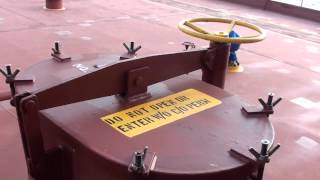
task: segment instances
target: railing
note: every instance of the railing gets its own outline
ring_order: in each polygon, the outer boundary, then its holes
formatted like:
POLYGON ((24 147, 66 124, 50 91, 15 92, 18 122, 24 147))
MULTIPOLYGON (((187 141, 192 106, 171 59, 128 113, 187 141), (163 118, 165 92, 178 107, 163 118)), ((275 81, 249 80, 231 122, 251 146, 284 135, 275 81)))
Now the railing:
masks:
POLYGON ((288 4, 302 7, 316 10, 320 11, 320 0, 271 0, 274 1, 288 4))

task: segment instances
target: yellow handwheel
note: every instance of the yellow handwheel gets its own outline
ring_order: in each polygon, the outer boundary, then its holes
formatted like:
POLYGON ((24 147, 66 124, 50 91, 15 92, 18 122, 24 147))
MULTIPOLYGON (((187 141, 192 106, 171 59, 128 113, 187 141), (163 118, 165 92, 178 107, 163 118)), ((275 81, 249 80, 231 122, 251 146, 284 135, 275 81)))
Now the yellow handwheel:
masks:
POLYGON ((196 18, 192 19, 182 20, 177 27, 183 32, 194 37, 200 38, 206 40, 223 43, 235 43, 239 44, 244 43, 252 43, 256 42, 261 41, 265 39, 266 35, 265 31, 261 28, 255 25, 242 21, 238 20, 234 20, 219 18, 196 18), (222 31, 211 33, 193 24, 195 22, 213 22, 228 23, 230 24, 227 30, 226 31, 222 31), (245 36, 234 38, 229 38, 229 33, 231 32, 235 25, 243 26, 258 32, 259 34, 255 36, 245 36))
MULTIPOLYGON (((252 43, 261 41, 265 39, 266 35, 265 31, 261 28, 257 26, 243 21, 219 18, 196 18, 192 19, 182 20, 177 27, 183 32, 191 36, 210 41, 222 43, 233 43, 237 44, 246 43, 252 43), (208 32, 200 27, 192 24, 196 22, 211 22, 228 23, 229 25, 228 29, 225 31, 220 31, 212 33, 208 32), (252 36, 233 37, 231 38, 230 39, 229 34, 233 29, 235 25, 237 25, 245 27, 253 30, 259 33, 258 35, 252 36)), ((233 66, 229 65, 228 70, 230 72, 241 72, 245 69, 239 64, 235 66, 233 66)))

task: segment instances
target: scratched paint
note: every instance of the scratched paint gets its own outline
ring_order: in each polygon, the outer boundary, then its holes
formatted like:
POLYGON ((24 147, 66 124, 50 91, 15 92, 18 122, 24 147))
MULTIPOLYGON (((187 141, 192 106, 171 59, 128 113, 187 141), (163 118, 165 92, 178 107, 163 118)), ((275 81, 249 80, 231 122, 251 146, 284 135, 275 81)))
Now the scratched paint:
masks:
POLYGON ((317 35, 317 32, 312 31, 307 29, 300 29, 300 31, 306 33, 310 34, 317 35))
POLYGON ((316 106, 318 104, 306 98, 302 97, 298 97, 293 99, 292 98, 291 102, 302 107, 306 109, 310 109, 316 106))
POLYGON ((281 69, 276 69, 273 71, 278 72, 284 74, 289 74, 292 72, 286 69, 280 68, 281 69))
POLYGON ((318 47, 309 45, 310 46, 307 46, 305 47, 307 51, 311 53, 318 54, 320 53, 320 51, 318 47))
POLYGON ((70 31, 57 31, 54 33, 60 36, 68 36, 72 34, 72 32, 70 31))
POLYGON ((93 23, 97 21, 93 20, 85 20, 82 22, 87 23, 93 23))
POLYGON ((285 41, 283 42, 290 43, 294 43, 295 41, 291 39, 286 39, 282 41, 285 41))
POLYGON ((313 139, 310 138, 305 136, 303 136, 301 137, 295 142, 304 148, 307 149, 311 150, 312 149, 319 145, 319 143, 313 139))
POLYGON ((129 16, 120 16, 115 18, 116 19, 120 20, 131 19, 131 17, 129 16))
POLYGON ((314 78, 311 82, 316 85, 320 86, 320 80, 315 79, 314 78))
POLYGON ((78 26, 85 27, 91 27, 93 25, 89 23, 81 23, 77 25, 80 25, 78 26))
POLYGON ((319 72, 320 74, 320 66, 313 66, 309 67, 310 69, 311 70, 315 72, 319 72))
POLYGON ((86 41, 92 40, 92 38, 87 36, 83 36, 79 38, 86 41))
POLYGON ((291 26, 287 24, 286 24, 278 24, 282 27, 283 27, 287 28, 291 26))

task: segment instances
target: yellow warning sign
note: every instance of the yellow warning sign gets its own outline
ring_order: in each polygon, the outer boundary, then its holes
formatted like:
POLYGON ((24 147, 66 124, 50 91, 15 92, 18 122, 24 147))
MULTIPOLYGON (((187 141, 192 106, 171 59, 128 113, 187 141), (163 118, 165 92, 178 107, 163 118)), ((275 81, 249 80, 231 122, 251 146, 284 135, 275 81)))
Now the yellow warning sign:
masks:
POLYGON ((132 137, 160 127, 178 120, 191 115, 221 104, 221 101, 197 90, 193 89, 188 89, 147 103, 146 103, 132 107, 128 109, 124 110, 105 116, 101 118, 104 122, 108 124, 113 128, 128 137, 132 137))

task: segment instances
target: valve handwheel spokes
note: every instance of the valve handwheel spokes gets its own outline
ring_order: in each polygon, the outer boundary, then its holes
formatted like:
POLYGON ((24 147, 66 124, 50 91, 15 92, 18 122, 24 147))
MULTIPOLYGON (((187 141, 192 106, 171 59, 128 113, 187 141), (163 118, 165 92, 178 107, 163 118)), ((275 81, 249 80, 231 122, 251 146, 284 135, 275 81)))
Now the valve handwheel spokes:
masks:
POLYGON ((190 19, 184 20, 179 23, 178 28, 183 32, 191 36, 215 42, 224 43, 235 43, 239 44, 244 43, 252 43, 262 41, 266 36, 266 35, 265 31, 261 28, 253 24, 238 20, 234 20, 219 18, 193 18, 195 19, 190 19), (230 24, 227 30, 226 31, 222 31, 211 33, 194 24, 192 24, 196 22, 211 22, 228 23, 230 24), (258 32, 260 34, 253 36, 245 36, 233 38, 229 38, 229 34, 233 29, 236 25, 242 26, 253 30, 258 32))

